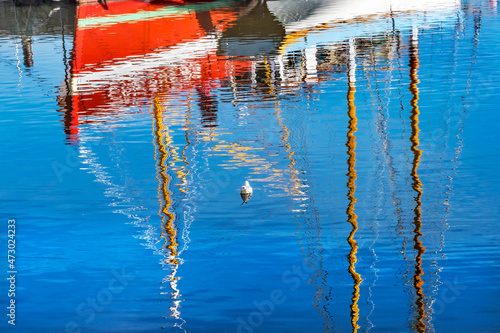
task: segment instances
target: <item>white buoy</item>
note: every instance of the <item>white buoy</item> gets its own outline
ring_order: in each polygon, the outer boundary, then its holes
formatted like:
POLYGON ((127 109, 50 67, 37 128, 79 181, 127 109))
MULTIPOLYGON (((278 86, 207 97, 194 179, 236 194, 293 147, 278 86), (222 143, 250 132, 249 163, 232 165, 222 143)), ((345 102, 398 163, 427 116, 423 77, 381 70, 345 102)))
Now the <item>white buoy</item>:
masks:
POLYGON ((248 203, 247 201, 252 197, 253 191, 253 190, 248 181, 245 181, 245 182, 244 186, 241 187, 240 194, 243 201, 243 203, 241 204, 248 203))

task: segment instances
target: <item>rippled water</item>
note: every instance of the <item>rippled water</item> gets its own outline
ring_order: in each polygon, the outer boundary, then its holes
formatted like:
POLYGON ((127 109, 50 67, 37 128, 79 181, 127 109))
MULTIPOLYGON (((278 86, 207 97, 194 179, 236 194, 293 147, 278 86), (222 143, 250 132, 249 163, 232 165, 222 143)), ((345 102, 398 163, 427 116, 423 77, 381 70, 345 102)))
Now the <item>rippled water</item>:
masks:
MULTIPOLYGON (((219 1, 184 4, 128 1, 74 5, 54 2, 22 7, 3 2, 0 31, 0 113, 2 144, 2 249, 7 252, 7 219, 16 218, 17 310, 15 329, 2 314, 1 331, 38 332, 483 332, 500 332, 500 234, 496 228, 499 212, 498 142, 500 63, 498 39, 500 28, 497 1, 442 2, 290 1, 219 1), (238 191, 247 179, 255 192, 247 204, 243 204, 238 191)), ((6 279, 1 279, 2 309, 8 304, 6 279)), ((6 257, 0 266, 7 275, 6 257)))

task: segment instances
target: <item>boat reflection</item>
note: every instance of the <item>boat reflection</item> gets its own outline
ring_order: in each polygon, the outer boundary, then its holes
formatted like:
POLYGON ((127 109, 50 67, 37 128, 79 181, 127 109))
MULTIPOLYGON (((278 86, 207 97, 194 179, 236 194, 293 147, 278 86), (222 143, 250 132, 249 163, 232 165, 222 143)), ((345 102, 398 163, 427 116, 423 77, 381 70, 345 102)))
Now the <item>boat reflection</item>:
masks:
POLYGON ((77 25, 74 41, 74 54, 71 66, 71 86, 67 93, 71 96, 71 102, 65 102, 67 118, 72 120, 66 122, 71 128, 65 131, 72 134, 68 142, 77 142, 78 125, 88 123, 93 116, 119 112, 129 106, 147 103, 153 94, 161 94, 179 86, 185 91, 196 87, 199 97, 199 104, 204 124, 209 127, 217 125, 217 103, 211 94, 211 90, 216 87, 210 82, 226 78, 228 62, 217 56, 217 32, 224 30, 227 25, 236 20, 243 7, 239 6, 237 1, 220 1, 201 3, 180 6, 152 4, 135 1, 126 1, 107 3, 107 9, 96 3, 88 3, 80 5, 77 12, 77 25), (189 65, 182 69, 182 64, 189 65))
POLYGON ((270 12, 266 1, 252 1, 236 22, 228 27, 222 34, 218 48, 219 54, 234 57, 242 57, 269 56, 278 53, 279 48, 286 33, 283 24, 270 12))
MULTIPOLYGON (((211 91, 226 84, 228 78, 233 85, 245 81, 250 77, 258 84, 266 80, 266 74, 258 70, 265 63, 274 64, 272 70, 275 88, 298 87, 302 81, 315 82, 321 81, 323 51, 315 43, 315 34, 310 34, 314 42, 308 47, 302 47, 308 30, 298 33, 298 26, 305 26, 313 32, 319 31, 314 22, 324 22, 323 16, 303 17, 288 13, 290 7, 282 6, 284 2, 254 0, 249 2, 220 0, 211 2, 178 6, 153 4, 134 1, 121 1, 107 4, 107 9, 96 3, 84 3, 78 7, 73 56, 70 75, 71 87, 66 87, 59 98, 66 109, 65 124, 69 142, 78 141, 78 125, 88 123, 93 116, 113 113, 129 106, 146 103, 152 94, 164 94, 176 88, 185 92, 194 87, 198 93, 198 102, 202 115, 202 123, 208 127, 217 126, 217 100, 211 91), (71 96, 71 101, 64 97, 64 93, 71 96), (304 53, 296 54, 299 49, 304 49, 304 53), (283 17, 295 17, 292 21, 283 17)), ((323 9, 323 13, 335 12, 337 16, 344 15, 356 17, 371 13, 383 13, 398 9, 392 7, 373 9, 357 5, 340 14, 336 11, 343 6, 324 2, 314 13, 323 9)), ((331 42, 343 42, 349 38, 350 31, 343 29, 335 32, 331 42)), ((415 9, 415 1, 407 8, 402 5, 401 10, 415 9)), ((360 27, 368 32, 376 28, 367 23, 366 28, 360 27)))

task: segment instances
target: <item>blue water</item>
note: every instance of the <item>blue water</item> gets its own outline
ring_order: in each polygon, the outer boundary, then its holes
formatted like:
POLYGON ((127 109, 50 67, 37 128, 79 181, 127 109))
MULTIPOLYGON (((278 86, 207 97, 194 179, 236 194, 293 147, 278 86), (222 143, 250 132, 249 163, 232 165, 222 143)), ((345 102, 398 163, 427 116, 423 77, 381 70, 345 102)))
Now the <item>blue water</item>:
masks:
MULTIPOLYGON (((449 7, 366 16, 366 20, 315 22, 300 32, 287 31, 279 52, 242 57, 222 53, 216 56, 227 66, 246 60, 253 71, 235 70, 235 78, 207 78, 201 87, 186 78, 197 73, 197 62, 187 59, 160 69, 171 84, 140 85, 149 78, 157 78, 154 69, 141 72, 116 79, 132 83, 121 86, 109 78, 87 84, 111 92, 97 110, 79 109, 77 134, 71 136, 60 101, 74 51, 74 31, 32 35, 33 66, 25 65, 20 33, 3 34, 0 39, 1 203, 2 276, 7 277, 7 220, 16 220, 16 326, 7 323, 8 283, 0 279, 1 332, 500 332, 500 233, 496 225, 499 216, 498 133, 500 90, 500 21, 496 2, 472 1, 449 7), (255 192, 247 204, 242 204, 239 189, 247 179, 255 192)), ((248 40, 257 44, 265 38, 251 35, 248 40)), ((268 1, 270 10, 277 1, 268 1)))

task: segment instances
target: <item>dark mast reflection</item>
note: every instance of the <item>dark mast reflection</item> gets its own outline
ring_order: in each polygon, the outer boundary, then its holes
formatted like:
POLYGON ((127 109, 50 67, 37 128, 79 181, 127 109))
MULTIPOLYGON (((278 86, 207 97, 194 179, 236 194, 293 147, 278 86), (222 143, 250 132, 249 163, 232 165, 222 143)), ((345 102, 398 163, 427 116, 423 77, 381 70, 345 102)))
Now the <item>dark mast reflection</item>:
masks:
POLYGON ((347 196, 349 201, 348 207, 346 211, 348 218, 348 222, 352 225, 352 229, 347 240, 351 248, 351 250, 348 256, 349 268, 348 270, 352 277, 354 284, 352 301, 350 314, 351 318, 352 332, 356 332, 360 327, 357 322, 359 318, 359 312, 358 303, 360 295, 359 292, 359 287, 362 281, 360 274, 356 272, 355 267, 357 260, 356 256, 358 247, 357 243, 354 239, 355 234, 358 229, 357 216, 354 211, 354 207, 357 200, 354 195, 356 188, 355 182, 357 178, 355 166, 356 158, 356 138, 355 133, 357 130, 357 126, 356 108, 354 104, 356 87, 355 89, 355 49, 354 40, 350 39, 349 44, 348 86, 347 98, 348 104, 348 115, 349 119, 348 126, 347 141, 346 145, 348 149, 347 151, 348 157, 347 163, 348 167, 348 183, 347 181, 348 192, 347 196))
MULTIPOLYGON (((301 247, 305 256, 304 262, 307 263, 312 274, 311 282, 316 288, 313 305, 324 319, 324 328, 325 332, 331 332, 333 323, 332 315, 328 308, 329 301, 332 299, 332 287, 327 284, 328 271, 324 267, 324 249, 321 244, 321 238, 322 230, 313 197, 308 195, 307 191, 303 189, 303 184, 308 180, 297 175, 301 174, 297 168, 296 153, 291 146, 290 139, 291 134, 283 119, 277 97, 278 91, 274 88, 273 70, 267 61, 264 60, 265 78, 264 82, 269 89, 268 92, 275 101, 275 115, 282 133, 280 142, 283 146, 290 162, 288 167, 292 172, 290 173, 291 193, 296 199, 307 197, 309 200, 308 208, 302 211, 299 218, 294 221, 298 225, 297 233, 300 239, 300 244, 306 244, 301 247), (303 228, 308 231, 301 236, 300 230, 301 224, 297 221, 304 221, 303 228), (312 217, 306 213, 311 211, 312 217), (314 261, 317 256, 317 262, 314 261)), ((302 144, 305 144, 302 136, 302 140, 302 144)))
POLYGON ((217 114, 218 110, 217 99, 210 92, 211 88, 209 83, 204 80, 200 87, 196 88, 199 97, 198 102, 201 112, 201 122, 204 127, 209 128, 218 126, 217 121, 218 119, 217 114))
POLYGON ((409 61, 410 73, 409 71, 410 81, 409 90, 412 95, 411 104, 412 109, 410 118, 411 130, 411 147, 414 157, 413 157, 411 174, 412 180, 412 188, 416 193, 415 200, 416 204, 414 210, 414 232, 413 243, 417 254, 415 260, 413 280, 413 284, 416 296, 415 304, 416 316, 416 322, 412 325, 417 332, 425 332, 426 326, 424 320, 426 317, 423 287, 424 282, 422 278, 424 274, 422 267, 422 257, 426 250, 420 239, 422 235, 421 229, 422 225, 421 219, 422 215, 421 208, 421 200, 423 192, 422 188, 423 186, 418 175, 418 168, 421 159, 422 151, 419 147, 419 110, 418 106, 419 92, 417 84, 419 83, 418 76, 419 60, 418 37, 418 30, 414 26, 410 40, 410 48, 409 61))

